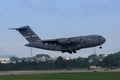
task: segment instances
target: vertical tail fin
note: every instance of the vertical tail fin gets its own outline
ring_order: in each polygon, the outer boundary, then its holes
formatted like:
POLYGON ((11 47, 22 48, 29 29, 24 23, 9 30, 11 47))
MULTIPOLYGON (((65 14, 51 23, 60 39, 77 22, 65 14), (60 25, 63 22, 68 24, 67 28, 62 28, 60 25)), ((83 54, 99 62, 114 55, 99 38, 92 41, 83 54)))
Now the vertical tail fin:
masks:
POLYGON ((18 31, 24 36, 27 41, 32 42, 40 41, 41 40, 32 30, 29 26, 22 26, 24 27, 16 28, 17 32, 18 31))

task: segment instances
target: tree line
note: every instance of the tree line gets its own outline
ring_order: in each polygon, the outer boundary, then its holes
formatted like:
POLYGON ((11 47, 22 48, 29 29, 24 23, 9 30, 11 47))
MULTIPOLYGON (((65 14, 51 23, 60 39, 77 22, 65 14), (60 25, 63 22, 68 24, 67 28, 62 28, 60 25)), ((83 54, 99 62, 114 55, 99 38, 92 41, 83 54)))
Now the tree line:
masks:
MULTIPOLYGON (((96 54, 93 54, 89 56, 86 58, 79 57, 75 59, 72 59, 66 60, 62 57, 60 56, 55 60, 47 60, 43 62, 44 61, 38 62, 31 62, 27 61, 29 62, 24 61, 20 62, 17 62, 14 64, 15 63, 3 64, 0 63, 0 71, 11 70, 55 70, 64 69, 68 69, 83 68, 88 68, 92 65, 97 66, 99 66, 103 68, 119 68, 120 66, 120 51, 118 52, 117 52, 113 54, 109 54, 108 56, 104 57, 102 57, 102 55, 97 56, 96 54)), ((50 57, 49 55, 48 57, 50 57)))

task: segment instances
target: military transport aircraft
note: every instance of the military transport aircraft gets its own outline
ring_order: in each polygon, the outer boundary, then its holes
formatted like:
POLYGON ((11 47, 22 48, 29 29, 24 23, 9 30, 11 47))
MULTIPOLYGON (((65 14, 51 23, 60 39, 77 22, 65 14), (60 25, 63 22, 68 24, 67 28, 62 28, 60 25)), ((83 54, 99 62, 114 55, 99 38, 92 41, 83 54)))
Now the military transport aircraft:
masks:
POLYGON ((101 49, 103 47, 101 46, 106 40, 105 38, 99 35, 95 35, 81 36, 76 37, 62 38, 55 39, 45 40, 41 40, 32 30, 29 26, 22 26, 24 27, 16 28, 12 28, 10 29, 14 29, 20 32, 25 38, 29 43, 25 45, 25 46, 37 48, 56 51, 61 51, 62 53, 67 52, 71 54, 74 53, 76 53, 76 51, 82 49, 82 48, 86 48, 100 46, 101 49))

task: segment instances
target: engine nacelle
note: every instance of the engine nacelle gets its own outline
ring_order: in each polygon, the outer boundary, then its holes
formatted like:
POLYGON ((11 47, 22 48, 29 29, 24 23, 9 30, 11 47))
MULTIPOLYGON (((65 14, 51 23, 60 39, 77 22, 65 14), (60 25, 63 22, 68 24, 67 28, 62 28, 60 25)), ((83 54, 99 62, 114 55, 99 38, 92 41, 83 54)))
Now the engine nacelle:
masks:
POLYGON ((59 43, 64 44, 70 44, 72 41, 68 38, 66 39, 62 39, 58 40, 59 43))

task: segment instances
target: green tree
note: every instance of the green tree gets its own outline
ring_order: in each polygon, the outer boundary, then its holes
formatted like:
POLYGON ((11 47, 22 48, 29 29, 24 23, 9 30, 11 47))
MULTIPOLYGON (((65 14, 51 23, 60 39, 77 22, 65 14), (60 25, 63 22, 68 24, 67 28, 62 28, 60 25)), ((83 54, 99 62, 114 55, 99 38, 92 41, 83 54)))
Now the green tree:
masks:
POLYGON ((66 61, 62 58, 64 57, 59 56, 54 63, 56 68, 61 69, 65 68, 66 66, 66 61))

